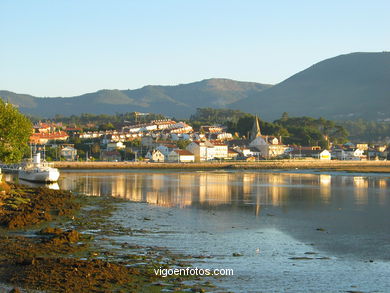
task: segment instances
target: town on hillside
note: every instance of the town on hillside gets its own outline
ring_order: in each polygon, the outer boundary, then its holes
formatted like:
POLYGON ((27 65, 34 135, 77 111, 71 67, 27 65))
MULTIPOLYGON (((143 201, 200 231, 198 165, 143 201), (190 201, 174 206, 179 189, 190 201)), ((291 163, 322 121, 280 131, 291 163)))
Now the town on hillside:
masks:
POLYGON ((46 121, 34 123, 33 132, 30 138, 30 143, 41 149, 48 161, 134 161, 187 163, 196 162, 235 160, 244 161, 251 161, 281 159, 295 159, 342 160, 387 160, 389 155, 386 144, 351 143, 335 144, 330 142, 327 148, 316 145, 307 145, 285 144, 283 136, 267 135, 263 134, 257 116, 252 121, 251 129, 247 136, 239 136, 235 133, 228 132, 226 126, 216 125, 201 125, 196 132, 189 123, 167 119, 159 119, 141 123, 137 122, 122 125, 119 130, 111 126, 104 130, 91 130, 67 123, 46 121))

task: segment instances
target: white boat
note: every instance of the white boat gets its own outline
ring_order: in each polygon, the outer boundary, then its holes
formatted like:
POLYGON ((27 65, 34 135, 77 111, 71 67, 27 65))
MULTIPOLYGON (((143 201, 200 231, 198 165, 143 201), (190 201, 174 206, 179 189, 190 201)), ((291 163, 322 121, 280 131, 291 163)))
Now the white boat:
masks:
POLYGON ((52 163, 45 162, 45 161, 41 162, 41 154, 38 152, 33 155, 32 161, 26 162, 19 170, 19 176, 18 174, 19 179, 35 182, 56 182, 60 175, 58 169, 54 168, 52 163))

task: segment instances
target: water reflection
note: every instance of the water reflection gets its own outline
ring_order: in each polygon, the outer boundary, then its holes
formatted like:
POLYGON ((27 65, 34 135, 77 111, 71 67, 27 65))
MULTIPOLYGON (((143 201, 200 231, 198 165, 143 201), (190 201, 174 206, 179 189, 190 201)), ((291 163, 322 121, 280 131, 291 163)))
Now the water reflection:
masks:
POLYGON ((320 195, 323 201, 328 203, 331 195, 331 190, 332 176, 328 174, 321 174, 320 176, 319 174, 320 191, 320 195))
POLYGON ((309 206, 320 203, 326 205, 333 201, 341 205, 343 201, 357 205, 367 205, 370 196, 378 204, 383 205, 388 203, 388 178, 379 177, 347 176, 323 174, 282 173, 247 172, 160 172, 156 171, 142 172, 93 171, 77 172, 62 172, 59 184, 61 188, 76 191, 90 195, 101 196, 114 196, 134 201, 151 203, 156 205, 169 207, 174 206, 181 207, 198 206, 251 205, 255 208, 256 214, 260 213, 261 205, 285 206, 302 202, 309 206))
POLYGON ((53 183, 40 183, 28 181, 27 180, 19 179, 17 174, 4 174, 5 176, 5 181, 11 183, 16 183, 32 187, 46 187, 50 189, 57 190, 61 189, 60 188, 58 183, 57 182, 53 183))
POLYGON ((360 176, 354 176, 353 179, 355 197, 357 202, 362 205, 367 204, 368 198, 368 182, 367 178, 360 176))

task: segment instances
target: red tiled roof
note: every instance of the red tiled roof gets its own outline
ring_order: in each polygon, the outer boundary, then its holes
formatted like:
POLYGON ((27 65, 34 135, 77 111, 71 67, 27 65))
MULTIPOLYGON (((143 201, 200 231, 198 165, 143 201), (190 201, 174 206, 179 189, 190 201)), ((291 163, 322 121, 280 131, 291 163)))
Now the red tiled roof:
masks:
POLYGON ((63 138, 61 139, 69 137, 69 136, 66 132, 62 131, 57 131, 59 132, 47 133, 34 133, 30 136, 30 140, 44 139, 53 140, 63 138))
POLYGON ((224 142, 217 140, 210 140, 209 142, 214 145, 219 146, 227 146, 224 142))
POLYGON ((177 149, 179 150, 173 150, 181 156, 184 155, 193 155, 193 153, 192 153, 187 150, 177 149))
POLYGON ((163 144, 163 146, 166 146, 168 148, 177 148, 177 145, 170 143, 172 144, 163 144))

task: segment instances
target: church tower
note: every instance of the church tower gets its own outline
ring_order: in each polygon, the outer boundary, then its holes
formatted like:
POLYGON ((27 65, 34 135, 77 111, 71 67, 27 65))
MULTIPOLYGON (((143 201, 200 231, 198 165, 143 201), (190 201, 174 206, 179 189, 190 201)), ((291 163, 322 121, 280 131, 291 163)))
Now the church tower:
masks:
POLYGON ((250 140, 254 140, 257 137, 261 136, 261 133, 259 124, 259 120, 256 114, 253 126, 251 131, 249 137, 250 140))

